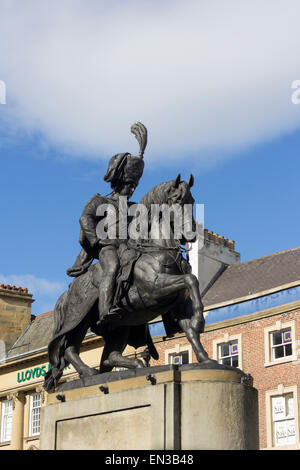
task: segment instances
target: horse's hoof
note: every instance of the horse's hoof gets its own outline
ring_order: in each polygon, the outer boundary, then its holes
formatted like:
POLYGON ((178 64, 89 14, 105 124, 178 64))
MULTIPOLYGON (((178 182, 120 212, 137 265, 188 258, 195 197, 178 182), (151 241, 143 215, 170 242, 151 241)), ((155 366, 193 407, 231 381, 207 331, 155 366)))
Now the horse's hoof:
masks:
POLYGON ((95 369, 91 368, 90 369, 85 371, 81 374, 80 373, 80 378, 82 378, 98 375, 99 373, 100 372, 95 369))

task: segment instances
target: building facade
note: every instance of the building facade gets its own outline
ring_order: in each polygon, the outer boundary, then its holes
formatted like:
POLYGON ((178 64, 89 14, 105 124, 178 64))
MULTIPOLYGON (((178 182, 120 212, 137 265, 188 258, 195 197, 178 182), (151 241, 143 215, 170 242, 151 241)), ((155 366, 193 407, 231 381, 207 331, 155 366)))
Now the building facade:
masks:
MULTIPOLYGON (((259 433, 260 449, 300 449, 299 425, 300 349, 300 247, 247 262, 241 263, 239 255, 234 249, 234 242, 211 232, 205 231, 203 246, 193 248, 190 258, 194 273, 198 276, 202 291, 206 322, 205 332, 201 336, 201 340, 210 357, 221 363, 240 368, 253 377, 253 384, 259 393, 259 433), (201 271, 201 266, 207 268, 201 271)), ((47 393, 42 389, 43 378, 48 368, 47 345, 51 337, 53 326, 53 311, 35 317, 18 337, 0 363, 0 394, 1 410, 0 449, 39 449, 40 409, 47 404, 47 393)), ((158 319, 150 325, 150 331, 159 354, 159 360, 149 365, 179 364, 196 361, 193 351, 184 334, 179 333, 170 338, 166 336, 162 321, 158 319)), ((91 367, 98 367, 103 347, 103 339, 88 331, 82 347, 81 358, 91 367)), ((79 376, 70 365, 65 371, 61 380, 73 380, 79 376)), ((135 350, 129 347, 124 351, 127 356, 139 356, 143 349, 135 350)), ((0 292, 12 290, 3 286, 0 292)), ((13 311, 7 310, 6 315, 13 311)))

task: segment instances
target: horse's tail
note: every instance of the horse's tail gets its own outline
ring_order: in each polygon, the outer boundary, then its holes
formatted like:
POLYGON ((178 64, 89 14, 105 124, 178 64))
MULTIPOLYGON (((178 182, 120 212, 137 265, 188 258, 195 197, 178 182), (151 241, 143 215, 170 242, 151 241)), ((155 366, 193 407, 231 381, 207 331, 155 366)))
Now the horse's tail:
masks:
POLYGON ((63 373, 64 367, 67 365, 62 354, 61 353, 61 349, 65 342, 64 336, 59 335, 59 333, 62 329, 65 315, 65 305, 67 297, 68 291, 65 291, 60 297, 57 302, 55 306, 54 313, 54 328, 53 337, 52 341, 48 344, 48 353, 50 368, 45 375, 43 387, 46 391, 55 388, 57 384, 63 373))
POLYGON ((65 317, 65 306, 67 298, 69 291, 65 291, 59 298, 56 303, 54 311, 54 331, 53 336, 56 336, 61 330, 62 329, 65 317))

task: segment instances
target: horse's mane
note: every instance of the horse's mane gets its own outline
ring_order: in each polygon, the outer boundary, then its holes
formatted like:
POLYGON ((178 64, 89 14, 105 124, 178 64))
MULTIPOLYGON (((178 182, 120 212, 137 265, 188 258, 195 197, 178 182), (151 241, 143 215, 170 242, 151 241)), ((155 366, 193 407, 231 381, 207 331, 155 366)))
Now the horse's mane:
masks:
POLYGON ((152 204, 163 204, 167 203, 167 197, 169 193, 169 189, 171 188, 174 183, 174 180, 170 180, 172 181, 164 182, 156 186, 146 193, 146 195, 140 200, 140 204, 142 204, 146 206, 149 211, 150 209, 152 204))

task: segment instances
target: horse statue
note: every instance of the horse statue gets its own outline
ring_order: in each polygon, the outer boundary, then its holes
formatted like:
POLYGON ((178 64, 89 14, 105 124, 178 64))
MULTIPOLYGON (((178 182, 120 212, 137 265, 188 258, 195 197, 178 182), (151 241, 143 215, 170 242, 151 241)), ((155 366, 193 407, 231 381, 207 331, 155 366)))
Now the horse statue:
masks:
MULTIPOLYGON (((127 275, 120 278, 119 286, 123 286, 123 293, 120 297, 119 303, 126 314, 111 324, 102 325, 96 324, 99 317, 98 307, 99 283, 102 274, 99 261, 92 265, 87 272, 74 279, 69 288, 57 301, 54 312, 54 330, 53 337, 48 346, 50 368, 45 377, 44 388, 48 390, 56 387, 65 367, 71 363, 81 378, 112 371, 113 367, 122 367, 132 369, 147 367, 141 359, 124 357, 122 353, 128 344, 136 348, 146 345, 152 358, 158 360, 158 355, 149 331, 148 323, 161 315, 163 320, 167 336, 183 331, 191 345, 199 363, 216 364, 208 356, 200 341, 200 335, 203 331, 205 323, 199 285, 197 277, 191 273, 190 265, 182 254, 182 245, 191 242, 184 235, 184 224, 182 220, 182 235, 180 239, 175 238, 174 221, 158 218, 149 218, 149 227, 156 229, 157 237, 137 240, 129 239, 121 257, 122 265, 127 267, 127 275), (102 355, 99 370, 90 367, 81 360, 79 353, 81 344, 89 328, 98 335, 103 337, 105 344, 102 355)), ((187 204, 195 204, 190 190, 193 185, 193 176, 186 182, 178 175, 176 179, 159 184, 148 192, 139 203, 150 210, 153 205, 178 205, 182 208, 187 204)), ((192 215, 192 227, 196 228, 196 223, 192 215)))

